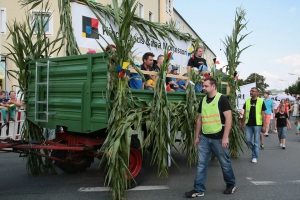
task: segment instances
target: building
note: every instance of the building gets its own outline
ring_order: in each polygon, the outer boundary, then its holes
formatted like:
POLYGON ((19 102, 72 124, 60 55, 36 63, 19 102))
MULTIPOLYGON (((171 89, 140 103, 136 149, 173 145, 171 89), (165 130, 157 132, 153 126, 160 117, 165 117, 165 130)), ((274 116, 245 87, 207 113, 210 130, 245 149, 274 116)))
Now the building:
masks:
MULTIPOLYGON (((137 14, 142 18, 151 21, 163 23, 168 23, 172 19, 177 22, 179 31, 186 32, 190 33, 194 38, 198 37, 200 38, 197 34, 182 17, 173 7, 173 0, 158 0, 154 1, 144 0, 138 0, 137 14)), ((8 38, 9 33, 8 29, 5 24, 13 22, 12 20, 20 21, 20 22, 25 20, 25 13, 28 8, 21 8, 19 1, 1 1, 0 6, 1 10, 0 21, 0 28, 1 32, 0 43, 0 54, 5 55, 9 53, 7 49, 3 47, 12 42, 10 38, 8 38)), ((6 72, 8 70, 16 69, 16 67, 12 61, 1 56, 0 71, 0 85, 2 89, 11 90, 16 90, 14 85, 18 85, 17 81, 11 78, 8 78, 6 72)), ((59 28, 59 15, 57 1, 51 1, 51 8, 48 13, 43 13, 43 15, 50 18, 47 28, 47 32, 46 33, 49 39, 51 40, 55 39, 57 32, 59 28)), ((208 61, 209 64, 215 56, 215 55, 205 43, 204 48, 205 52, 204 56, 208 61)), ((104 4, 104 5, 113 3, 111 0, 89 0, 104 4)), ((38 9, 30 11, 31 16, 38 15, 38 9)), ((186 70, 186 66, 181 66, 180 70, 183 74, 186 70)), ((86 48, 80 48, 81 53, 85 53, 89 50, 86 48)), ((65 55, 64 51, 60 51, 59 55, 52 55, 55 56, 63 56, 65 55)))

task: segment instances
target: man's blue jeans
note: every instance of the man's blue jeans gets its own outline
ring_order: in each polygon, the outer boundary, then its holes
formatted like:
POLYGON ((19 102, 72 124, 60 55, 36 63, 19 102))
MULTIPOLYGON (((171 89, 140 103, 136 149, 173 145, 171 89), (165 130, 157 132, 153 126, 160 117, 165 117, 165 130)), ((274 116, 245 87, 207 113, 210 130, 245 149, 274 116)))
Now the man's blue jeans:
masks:
POLYGON ((263 126, 247 126, 246 124, 246 139, 248 143, 250 148, 252 151, 252 158, 256 158, 256 160, 259 156, 260 138, 260 134, 262 127, 263 126), (253 140, 254 137, 254 142, 253 140))
POLYGON ((194 182, 194 189, 200 193, 205 192, 206 188, 205 186, 207 175, 211 155, 213 152, 220 162, 223 174, 223 178, 226 184, 229 185, 236 185, 236 182, 231 162, 228 151, 228 149, 223 150, 222 145, 222 139, 212 139, 205 137, 202 133, 198 146, 198 158, 197 175, 194 182))

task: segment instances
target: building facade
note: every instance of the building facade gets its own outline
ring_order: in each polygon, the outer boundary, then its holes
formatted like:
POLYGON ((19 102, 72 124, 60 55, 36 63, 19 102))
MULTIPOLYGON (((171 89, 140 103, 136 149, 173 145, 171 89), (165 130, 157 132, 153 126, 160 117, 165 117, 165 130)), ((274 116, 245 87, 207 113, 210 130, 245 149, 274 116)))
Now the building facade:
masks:
MULTIPOLYGON (((140 0, 136 2, 138 3, 136 13, 138 15, 142 18, 150 21, 164 23, 168 23, 172 19, 176 21, 179 31, 191 34, 194 38, 199 37, 197 34, 181 16, 173 7, 173 0, 140 0)), ((25 22, 25 14, 29 7, 22 8, 18 1, 1 1, 0 4, 1 11, 0 20, 0 28, 1 32, 0 41, 0 54, 5 55, 10 52, 3 46, 8 46, 9 43, 12 43, 11 38, 7 36, 9 36, 9 31, 7 27, 6 28, 6 23, 12 23, 13 19, 19 22, 25 22)), ((9 79, 6 72, 8 70, 15 70, 16 68, 13 62, 1 55, 0 72, 0 85, 2 89, 9 90, 16 90, 15 85, 18 85, 17 81, 11 78, 9 79)), ((51 8, 48 13, 43 13, 43 15, 50 18, 49 22, 47 25, 47 30, 46 32, 47 36, 50 40, 54 40, 60 25, 58 7, 57 0, 51 2, 51 8)), ((204 45, 204 51, 205 49, 204 58, 210 63, 215 56, 215 55, 205 43, 204 45)), ((89 0, 92 1, 98 2, 104 5, 112 4, 112 0, 89 0)), ((30 16, 38 15, 39 7, 34 10, 30 11, 30 16)), ((180 71, 182 75, 186 70, 186 66, 181 66, 180 71)), ((89 50, 86 48, 80 48, 81 53, 85 53, 89 50)), ((64 56, 65 52, 63 50, 57 55, 52 56, 64 56)), ((119 0, 120 4, 121 0, 119 0)))

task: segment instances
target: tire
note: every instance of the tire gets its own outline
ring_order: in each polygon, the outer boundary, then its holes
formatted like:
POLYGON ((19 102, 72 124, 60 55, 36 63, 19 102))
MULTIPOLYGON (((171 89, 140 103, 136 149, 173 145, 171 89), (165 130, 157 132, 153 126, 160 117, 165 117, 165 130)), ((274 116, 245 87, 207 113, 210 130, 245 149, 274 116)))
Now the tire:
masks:
POLYGON ((150 164, 147 162, 149 157, 147 153, 146 152, 143 158, 141 151, 140 150, 140 143, 137 137, 132 137, 131 144, 129 159, 129 165, 128 167, 130 172, 131 172, 133 179, 130 177, 128 180, 130 181, 128 190, 129 189, 136 187, 142 180, 147 170, 147 166, 150 164))
POLYGON ((90 157, 80 153, 80 152, 71 151, 59 150, 53 150, 51 154, 51 156, 58 158, 62 160, 65 160, 65 162, 55 161, 54 160, 54 164, 58 166, 61 170, 67 173, 76 173, 84 171, 89 167, 92 165, 90 164, 94 162, 94 158, 92 157, 90 157))
MULTIPOLYGON (((131 143, 129 159, 129 164, 128 168, 132 175, 132 176, 127 175, 128 181, 128 188, 126 189, 130 189, 136 187, 142 180, 146 172, 147 166, 149 166, 149 163, 147 162, 148 158, 149 158, 147 153, 146 152, 143 158, 141 151, 140 150, 140 143, 137 137, 132 136, 131 143)), ((106 164, 103 164, 101 168, 103 171, 103 175, 105 179, 106 173, 106 167, 105 169, 106 164)))

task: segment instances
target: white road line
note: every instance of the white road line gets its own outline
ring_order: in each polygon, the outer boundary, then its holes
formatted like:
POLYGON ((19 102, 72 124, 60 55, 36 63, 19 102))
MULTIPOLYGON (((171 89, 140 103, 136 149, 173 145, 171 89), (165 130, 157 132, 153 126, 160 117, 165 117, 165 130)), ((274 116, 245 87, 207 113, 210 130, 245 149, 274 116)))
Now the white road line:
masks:
MULTIPOLYGON (((153 190, 165 190, 170 188, 167 186, 138 186, 134 188, 129 190, 130 191, 136 191, 153 190)), ((108 187, 82 187, 77 190, 80 192, 101 192, 108 191, 111 189, 108 187)))
POLYGON ((296 180, 294 181, 290 181, 288 182, 295 183, 300 183, 300 180, 296 180))
POLYGON ((277 182, 269 181, 251 181, 251 183, 253 183, 255 185, 275 185, 276 183, 277 182))

